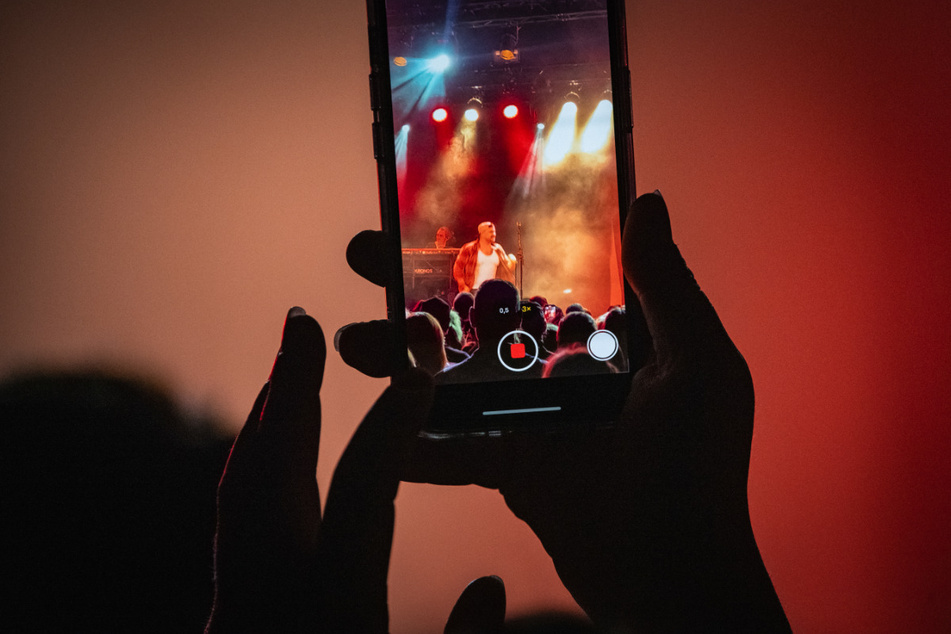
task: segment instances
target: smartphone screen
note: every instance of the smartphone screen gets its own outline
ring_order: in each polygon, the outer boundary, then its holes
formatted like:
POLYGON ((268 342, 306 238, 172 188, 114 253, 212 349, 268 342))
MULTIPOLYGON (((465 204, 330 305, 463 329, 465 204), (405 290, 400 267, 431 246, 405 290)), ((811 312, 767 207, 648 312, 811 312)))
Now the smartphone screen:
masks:
POLYGON ((377 134, 385 226, 398 236, 403 282, 399 308, 407 311, 407 343, 418 364, 431 367, 445 401, 473 403, 473 412, 442 428, 488 424, 486 417, 567 412, 571 394, 623 391, 629 372, 626 308, 630 295, 621 270, 621 229, 634 181, 630 143, 630 106, 623 24, 623 3, 604 0, 497 2, 453 0, 371 0, 371 43, 377 134), (434 346, 424 345, 440 321, 447 359, 430 359, 434 346))

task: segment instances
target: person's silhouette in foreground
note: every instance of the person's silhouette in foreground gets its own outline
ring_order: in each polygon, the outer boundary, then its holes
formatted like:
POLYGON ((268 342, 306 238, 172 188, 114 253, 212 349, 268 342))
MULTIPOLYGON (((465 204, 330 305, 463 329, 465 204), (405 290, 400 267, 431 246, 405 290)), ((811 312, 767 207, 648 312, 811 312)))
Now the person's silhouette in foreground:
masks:
POLYGON ((211 548, 215 529, 214 496, 230 443, 215 433, 212 420, 188 415, 161 387, 153 383, 101 370, 69 370, 21 372, 0 382, 0 423, 5 437, 0 454, 4 573, 9 589, 0 605, 0 629, 6 632, 195 632, 206 622, 213 589, 211 548))
MULTIPOLYGON (((419 370, 400 371, 360 425, 337 466, 322 518, 315 475, 320 427, 319 393, 326 350, 320 326, 300 309, 291 309, 274 369, 235 445, 220 485, 216 566, 217 596, 208 631, 385 631, 388 625, 386 581, 393 526, 393 501, 400 479, 447 484, 476 484, 499 489, 510 509, 533 529, 552 558, 561 580, 598 629, 625 632, 789 632, 789 626, 757 548, 750 523, 746 489, 753 424, 753 388, 748 368, 672 242, 666 206, 658 193, 638 198, 626 223, 623 250, 624 273, 638 295, 656 352, 634 378, 627 407, 613 429, 585 429, 559 436, 512 434, 493 439, 426 441, 416 435, 431 402, 431 379, 419 370)), ((498 578, 485 577, 469 585, 449 617, 446 632, 503 631, 504 591, 498 578)), ((378 354, 391 327, 384 321, 346 326, 336 337, 336 346, 347 363, 378 377, 400 366, 378 354)), ((350 266, 372 281, 384 283, 394 274, 372 264, 383 237, 377 232, 363 232, 348 247, 350 266)), ((569 631, 561 624, 536 631, 569 631)))

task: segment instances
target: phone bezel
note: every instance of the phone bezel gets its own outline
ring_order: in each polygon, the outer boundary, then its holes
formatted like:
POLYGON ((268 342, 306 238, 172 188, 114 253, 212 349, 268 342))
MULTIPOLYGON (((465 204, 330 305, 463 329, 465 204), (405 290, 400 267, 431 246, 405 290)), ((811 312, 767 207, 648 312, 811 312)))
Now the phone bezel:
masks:
MULTIPOLYGON (((638 368, 631 368, 629 372, 556 378, 445 384, 437 385, 431 416, 424 430, 431 435, 480 433, 542 427, 548 429, 585 424, 599 425, 615 421, 626 401, 631 379, 638 368)), ((371 71, 370 82, 374 153, 377 163, 382 229, 386 246, 385 263, 391 274, 386 290, 388 319, 395 324, 392 353, 399 359, 406 359, 405 295, 402 277, 401 236, 398 202, 392 96, 390 91, 389 54, 385 0, 367 0, 371 71)), ((632 109, 624 0, 606 0, 610 57, 620 227, 623 232, 628 210, 633 199, 634 178, 632 109)), ((635 305, 637 300, 628 283, 623 281, 626 306, 635 305)), ((632 313, 627 311, 628 332, 632 333, 632 313)), ((634 345, 633 336, 628 336, 629 359, 634 345)))

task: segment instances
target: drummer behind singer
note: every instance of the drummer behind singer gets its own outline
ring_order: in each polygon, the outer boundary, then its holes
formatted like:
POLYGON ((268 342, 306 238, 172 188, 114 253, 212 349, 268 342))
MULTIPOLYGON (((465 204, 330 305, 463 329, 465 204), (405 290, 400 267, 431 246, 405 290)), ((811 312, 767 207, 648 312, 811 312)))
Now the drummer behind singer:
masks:
POLYGON ((478 224, 479 238, 464 245, 460 250, 453 269, 453 276, 458 284, 459 292, 473 292, 485 281, 489 279, 502 279, 515 284, 514 272, 516 265, 516 256, 508 255, 496 241, 496 226, 492 223, 487 221, 478 224))

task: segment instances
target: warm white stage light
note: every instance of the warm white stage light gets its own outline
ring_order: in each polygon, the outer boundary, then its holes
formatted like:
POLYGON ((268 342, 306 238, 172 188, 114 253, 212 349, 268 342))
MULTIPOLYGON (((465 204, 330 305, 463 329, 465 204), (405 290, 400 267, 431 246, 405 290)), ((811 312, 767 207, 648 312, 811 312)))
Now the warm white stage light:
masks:
POLYGON ((607 100, 601 100, 589 120, 581 137, 580 148, 582 152, 593 153, 604 149, 610 139, 613 127, 613 107, 611 102, 607 100))
POLYGON ((479 116, 479 111, 475 108, 470 108, 465 111, 464 116, 465 120, 470 122, 474 122, 478 120, 479 116))
POLYGON ((548 135, 544 152, 544 161, 546 165, 554 165, 564 159, 574 144, 576 133, 577 104, 570 102, 566 102, 560 112, 548 135))

